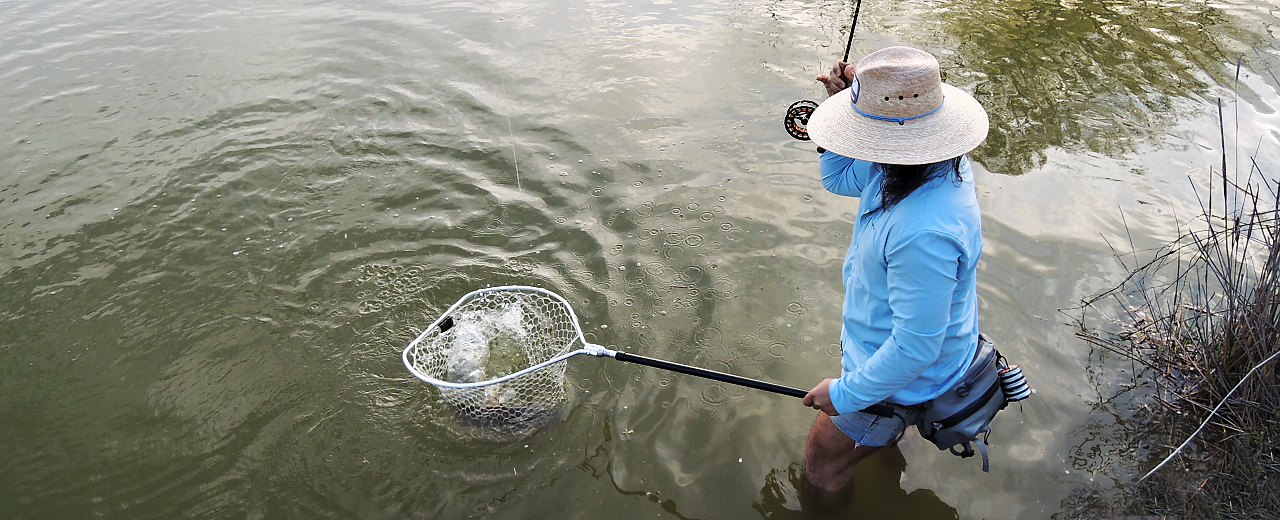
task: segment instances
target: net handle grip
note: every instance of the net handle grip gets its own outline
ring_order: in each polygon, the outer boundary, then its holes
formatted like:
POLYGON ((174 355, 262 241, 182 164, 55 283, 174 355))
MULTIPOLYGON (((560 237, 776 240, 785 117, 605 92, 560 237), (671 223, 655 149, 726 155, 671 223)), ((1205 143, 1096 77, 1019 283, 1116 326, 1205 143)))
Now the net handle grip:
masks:
MULTIPOLYGON (((586 350, 593 355, 611 357, 617 360, 638 364, 741 386, 799 398, 803 398, 808 394, 808 390, 752 379, 730 374, 618 351, 612 351, 596 345, 587 345, 586 350)), ((883 417, 894 417, 894 409, 888 405, 876 403, 861 411, 883 417)))

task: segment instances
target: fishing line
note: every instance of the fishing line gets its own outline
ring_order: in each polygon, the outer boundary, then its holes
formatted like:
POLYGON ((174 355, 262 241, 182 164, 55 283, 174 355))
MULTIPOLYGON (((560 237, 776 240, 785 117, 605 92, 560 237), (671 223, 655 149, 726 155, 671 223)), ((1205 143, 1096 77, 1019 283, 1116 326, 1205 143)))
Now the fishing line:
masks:
MULTIPOLYGON (((796 102, 789 106, 784 117, 784 127, 789 135, 798 140, 809 141, 807 126, 809 120, 813 113, 819 105, 816 101, 802 100, 796 102)), ((857 0, 855 4, 852 22, 847 43, 841 62, 848 63, 849 56, 860 11, 861 0, 857 0)), ((842 69, 839 77, 848 85, 849 79, 845 77, 842 69)))
MULTIPOLYGON (((515 175, 518 190, 522 191, 521 183, 519 174, 517 152, 515 144, 512 124, 510 114, 505 114, 508 122, 509 136, 510 143, 513 153, 513 164, 515 171, 515 175)), ((504 93, 504 98, 507 97, 507 93, 505 85, 505 80, 499 75, 504 93)))
MULTIPOLYGON (((521 183, 519 174, 517 152, 514 139, 513 127, 509 113, 505 115, 508 123, 509 135, 509 140, 513 154, 513 163, 515 171, 515 176, 517 183, 517 189, 522 191, 521 183)), ((501 84, 503 90, 504 98, 508 96, 507 90, 505 86, 505 80, 502 74, 498 74, 501 84)), ((494 2, 490 0, 490 5, 491 15, 497 16, 494 7, 494 2)), ((855 24, 856 22, 856 14, 855 16, 855 24)))

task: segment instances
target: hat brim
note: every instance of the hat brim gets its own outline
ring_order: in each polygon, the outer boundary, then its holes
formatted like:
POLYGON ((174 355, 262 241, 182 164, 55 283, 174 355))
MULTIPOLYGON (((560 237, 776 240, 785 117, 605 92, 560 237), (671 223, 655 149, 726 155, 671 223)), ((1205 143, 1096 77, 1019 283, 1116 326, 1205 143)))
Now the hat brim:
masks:
POLYGON ((966 92, 943 82, 944 103, 936 112, 920 118, 907 120, 902 123, 874 119, 855 112, 850 103, 851 90, 845 89, 832 96, 816 109, 807 125, 808 133, 813 142, 826 149, 844 156, 878 163, 908 165, 933 163, 960 156, 974 149, 985 140, 989 130, 988 115, 979 102, 966 92))

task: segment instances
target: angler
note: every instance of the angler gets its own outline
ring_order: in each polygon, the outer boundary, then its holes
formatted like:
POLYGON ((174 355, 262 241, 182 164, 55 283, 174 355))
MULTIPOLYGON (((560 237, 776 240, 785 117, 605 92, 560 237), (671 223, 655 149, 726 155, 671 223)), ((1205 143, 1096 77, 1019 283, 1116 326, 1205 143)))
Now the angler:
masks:
POLYGON ((842 267, 844 287, 841 376, 820 381, 804 398, 804 404, 820 411, 809 433, 805 451, 806 499, 817 507, 841 505, 851 493, 853 470, 860 460, 883 447, 895 444, 911 424, 939 447, 962 456, 972 456, 971 440, 982 451, 984 472, 989 468, 985 445, 977 436, 987 433, 989 420, 1009 402, 1030 395, 1024 379, 1001 381, 1001 371, 1015 375, 979 330, 976 270, 982 252, 981 217, 968 153, 982 143, 989 130, 988 116, 980 103, 967 93, 941 81, 938 60, 929 52, 901 46, 886 48, 866 56, 855 66, 838 60, 830 73, 817 76, 831 96, 807 117, 807 136, 820 146, 820 171, 824 188, 836 194, 860 198, 852 241, 842 267), (888 417, 863 410, 878 403, 894 407, 888 417))

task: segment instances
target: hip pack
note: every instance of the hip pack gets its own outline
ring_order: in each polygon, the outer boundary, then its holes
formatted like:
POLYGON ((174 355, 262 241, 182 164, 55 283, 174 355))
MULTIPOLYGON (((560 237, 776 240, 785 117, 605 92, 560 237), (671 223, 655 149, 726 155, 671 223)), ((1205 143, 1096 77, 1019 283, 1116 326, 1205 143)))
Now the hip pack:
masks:
POLYGON ((943 394, 920 405, 924 409, 918 416, 917 428, 921 435, 932 442, 941 450, 949 450, 952 454, 965 458, 972 457, 975 453, 971 443, 976 444, 983 458, 983 472, 989 472, 989 460, 985 442, 990 433, 989 424, 997 413, 1006 407, 1009 402, 1024 399, 1032 393, 1018 367, 1008 365, 987 336, 980 334, 976 353, 972 364, 960 382, 943 394))

